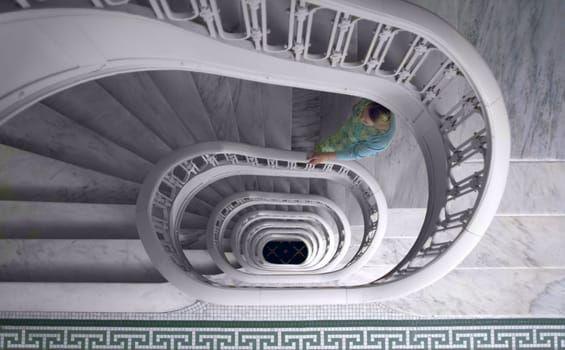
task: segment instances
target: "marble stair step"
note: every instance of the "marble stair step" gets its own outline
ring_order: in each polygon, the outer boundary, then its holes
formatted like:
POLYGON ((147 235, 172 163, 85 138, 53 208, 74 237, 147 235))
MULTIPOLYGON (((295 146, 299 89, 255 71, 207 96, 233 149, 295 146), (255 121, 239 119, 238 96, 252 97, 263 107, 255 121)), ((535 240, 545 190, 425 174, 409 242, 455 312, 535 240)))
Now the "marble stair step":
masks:
POLYGON ((96 82, 87 82, 66 90, 45 99, 43 103, 81 125, 94 131, 105 138, 155 164, 163 157, 171 152, 171 148, 103 88, 96 82))
POLYGON ((224 199, 218 192, 208 185, 207 187, 200 191, 196 196, 196 197, 204 202, 213 208, 218 203, 224 199))
POLYGON ((183 248, 189 250, 203 250, 207 249, 207 245, 206 238, 207 238, 205 225, 202 229, 181 229, 181 233, 179 239, 183 248))
MULTIPOLYGON (((265 137, 264 132, 265 126, 263 112, 263 102, 261 96, 261 84, 260 83, 230 78, 226 78, 230 88, 232 104, 240 138, 240 142, 261 147, 265 147, 265 137)), ((254 176, 246 176, 244 180, 246 190, 252 190, 254 185, 259 180, 254 176)))
MULTIPOLYGON (((291 189, 291 187, 290 178, 276 177, 275 176, 273 184, 274 186, 274 191, 280 193, 290 193, 291 189)), ((289 206, 277 206, 278 210, 288 211, 289 210, 289 206)))
POLYGON ((321 92, 295 88, 293 89, 292 136, 292 149, 299 151, 311 151, 314 145, 319 140, 320 130, 321 106, 321 92))
POLYGON ((146 125, 170 147, 174 149, 181 147, 190 145, 196 143, 190 132, 182 122, 161 93, 158 87, 147 72, 139 72, 117 75, 108 77, 98 80, 99 84, 106 90, 130 112, 146 125))
POLYGON ((42 104, 35 104, 22 112, 15 118, 11 120, 0 128, 0 142, 7 145, 83 167, 124 179, 141 183, 152 164, 135 154, 117 145, 100 135, 80 125, 42 104))
POLYGON ((175 71, 153 71, 148 73, 151 78, 165 99, 181 121, 189 131, 196 142, 216 141, 216 136, 205 105, 202 101, 201 97, 193 78, 191 72, 175 71))
POLYGON ((293 88, 264 84, 261 87, 261 99, 263 103, 264 131, 265 147, 286 150, 291 150, 292 146, 291 142, 293 110, 293 88))
MULTIPOLYGON (((229 87, 235 120, 237 125, 240 142, 261 147, 265 147, 265 136, 264 131, 266 127, 263 112, 263 102, 261 94, 262 84, 254 82, 230 78, 226 78, 229 87)), ((256 182, 258 187, 272 187, 271 180, 263 178, 260 180, 255 176, 245 176, 243 180, 244 184, 246 190, 253 190, 256 182)))
POLYGON ((5 239, 0 241, 0 281, 19 282, 143 282, 164 282, 164 279, 156 269, 146 253, 142 243, 139 239, 124 240, 120 239, 105 240, 81 239, 5 239))
POLYGON ((231 78, 226 78, 230 88, 233 110, 238 129, 240 142, 263 147, 265 146, 265 137, 264 133, 265 125, 263 100, 261 94, 262 84, 260 83, 231 78))
POLYGON ((158 313, 175 311, 186 307, 197 301, 167 282, 145 283, 114 283, 32 282, 0 282, 0 310, 8 312, 89 312, 106 313, 137 312, 154 312, 158 313))
POLYGON ((138 235, 135 220, 135 205, 124 205, 77 203, 29 202, 13 201, 0 201, 0 238, 23 239, 137 239, 138 235))
POLYGON ((186 211, 192 213, 196 214, 203 217, 209 217, 214 207, 210 205, 202 200, 196 197, 194 197, 187 206, 186 211))
MULTIPOLYGON (((298 194, 304 194, 306 195, 310 193, 310 183, 309 179, 293 178, 289 178, 288 180, 290 184, 290 189, 291 193, 298 194)), ((290 206, 289 210, 294 211, 302 211, 304 207, 300 206, 290 206)))
MULTIPOLYGON (((236 115, 232 98, 232 89, 230 84, 231 78, 209 74, 192 72, 192 76, 201 98, 201 100, 207 110, 210 121, 214 129, 217 140, 223 141, 240 142, 241 138, 237 124, 236 115)), ((242 180, 235 177, 231 177, 224 180, 232 187, 233 191, 241 191, 245 190, 245 184, 242 180)))
POLYGON ((192 76, 208 115, 215 132, 217 140, 239 142, 240 138, 232 100, 231 88, 229 84, 229 78, 216 75, 192 72, 192 76))
POLYGON ((183 215, 182 221, 181 224, 181 228, 186 229, 205 229, 207 225, 209 220, 208 216, 204 216, 191 212, 186 211, 183 215))
MULTIPOLYGON (((223 273, 220 269, 216 264, 206 249, 185 249, 184 252, 192 266, 200 273, 204 275, 217 275, 223 273)), ((225 253, 228 260, 232 265, 238 265, 236 259, 232 253, 225 253)))
POLYGON ((51 158, 23 150, 0 144, 0 200, 29 201, 68 202, 122 204, 135 204, 139 188, 139 184, 51 158))

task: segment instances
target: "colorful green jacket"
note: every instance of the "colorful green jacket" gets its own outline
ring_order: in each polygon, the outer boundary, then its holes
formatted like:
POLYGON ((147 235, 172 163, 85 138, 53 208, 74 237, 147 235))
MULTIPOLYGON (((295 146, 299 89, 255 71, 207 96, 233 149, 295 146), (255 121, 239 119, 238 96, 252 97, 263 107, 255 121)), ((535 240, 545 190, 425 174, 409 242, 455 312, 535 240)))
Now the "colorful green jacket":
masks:
POLYGON ((385 150, 391 142, 395 131, 395 116, 391 114, 390 124, 390 128, 386 131, 379 130, 371 126, 366 126, 360 122, 359 117, 364 108, 372 101, 364 99, 363 98, 354 108, 350 115, 342 127, 333 135, 319 142, 314 149, 315 152, 336 152, 336 156, 337 160, 353 160, 372 156, 385 150))

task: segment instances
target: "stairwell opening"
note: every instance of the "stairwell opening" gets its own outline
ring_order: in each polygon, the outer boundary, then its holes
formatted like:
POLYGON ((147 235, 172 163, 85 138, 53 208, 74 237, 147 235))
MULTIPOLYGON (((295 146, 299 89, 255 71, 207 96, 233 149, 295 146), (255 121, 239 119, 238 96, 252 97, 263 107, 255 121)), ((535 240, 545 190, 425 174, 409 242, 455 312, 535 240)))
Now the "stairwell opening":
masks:
POLYGON ((307 246, 303 241, 297 240, 272 240, 267 242, 263 248, 263 258, 270 263, 280 265, 299 265, 303 263, 307 260, 309 253, 307 246))

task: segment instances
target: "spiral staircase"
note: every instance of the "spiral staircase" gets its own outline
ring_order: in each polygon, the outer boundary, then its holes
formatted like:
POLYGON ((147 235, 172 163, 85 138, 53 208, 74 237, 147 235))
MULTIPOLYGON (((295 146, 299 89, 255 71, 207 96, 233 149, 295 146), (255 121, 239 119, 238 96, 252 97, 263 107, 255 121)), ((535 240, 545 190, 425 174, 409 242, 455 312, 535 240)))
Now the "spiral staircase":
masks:
MULTIPOLYGON (((0 77, 0 243, 2 272, 0 288, 8 301, 4 309, 27 310, 39 293, 53 295, 53 299, 104 297, 102 309, 138 309, 144 304, 158 305, 153 310, 170 310, 196 299, 222 304, 311 304, 356 303, 383 300, 411 293, 440 279, 464 259, 483 236, 498 206, 506 180, 510 142, 504 101, 493 76, 473 48, 450 27, 419 8, 400 2, 313 0, 265 1, 173 0, 137 0, 45 1, 19 0, 0 4, 0 77), (420 148, 427 175, 427 209, 418 234, 403 257, 386 270, 367 269, 369 261, 384 254, 380 244, 387 229, 388 210, 384 192, 372 173, 356 162, 334 162, 313 166, 306 163, 306 153, 328 129, 321 102, 338 94, 376 100, 393 110, 420 148), (300 263, 270 260, 268 254, 281 255, 281 246, 301 253, 300 263), (129 300, 118 307, 115 300, 129 300)), ((65 305, 55 302, 43 310, 63 310, 65 305)))

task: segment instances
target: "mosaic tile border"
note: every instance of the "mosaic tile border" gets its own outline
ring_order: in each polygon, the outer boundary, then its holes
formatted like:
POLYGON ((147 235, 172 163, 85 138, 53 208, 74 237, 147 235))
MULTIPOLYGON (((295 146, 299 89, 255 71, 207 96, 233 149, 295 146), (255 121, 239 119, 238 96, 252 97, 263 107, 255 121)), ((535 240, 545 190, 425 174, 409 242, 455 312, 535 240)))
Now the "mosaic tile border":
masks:
POLYGON ((0 323, 0 345, 2 350, 17 349, 77 349, 84 350, 113 349, 122 350, 145 349, 251 349, 255 350, 334 349, 346 350, 383 349, 393 350, 424 349, 565 349, 565 319, 477 319, 455 320, 451 319, 437 320, 381 320, 305 321, 300 322, 286 321, 255 322, 213 321, 175 321, 69 320, 3 319, 0 323))

